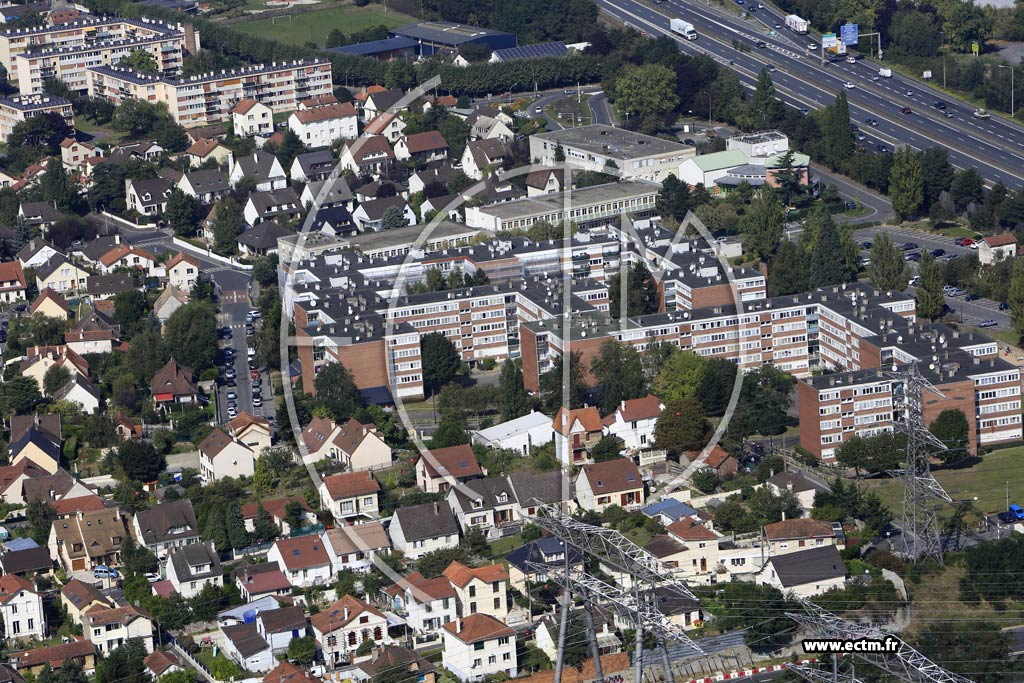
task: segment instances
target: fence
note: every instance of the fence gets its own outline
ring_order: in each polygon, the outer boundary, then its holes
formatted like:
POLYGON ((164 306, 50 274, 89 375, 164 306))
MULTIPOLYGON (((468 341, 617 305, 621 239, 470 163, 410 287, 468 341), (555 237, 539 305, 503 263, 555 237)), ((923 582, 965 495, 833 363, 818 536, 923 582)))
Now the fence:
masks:
POLYGON ((240 263, 236 258, 225 257, 215 253, 210 248, 204 249, 200 248, 188 241, 176 237, 172 237, 172 243, 179 248, 220 263, 245 271, 251 271, 254 266, 247 264, 240 263))

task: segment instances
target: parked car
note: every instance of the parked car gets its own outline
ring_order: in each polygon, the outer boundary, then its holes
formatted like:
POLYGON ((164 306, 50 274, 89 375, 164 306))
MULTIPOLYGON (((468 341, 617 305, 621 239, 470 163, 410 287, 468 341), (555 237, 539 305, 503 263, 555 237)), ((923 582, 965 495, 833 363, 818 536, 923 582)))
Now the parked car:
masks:
POLYGON ((93 568, 93 576, 96 578, 104 578, 117 579, 120 575, 117 569, 103 565, 98 565, 93 568))
POLYGON ((918 243, 912 242, 905 242, 899 247, 904 251, 908 251, 920 248, 919 247, 918 243))
POLYGON ((908 285, 909 286, 913 286, 917 285, 920 281, 920 276, 914 276, 909 280, 908 285))
POLYGON ((864 250, 870 250, 874 244, 870 241, 864 241, 859 244, 860 248, 864 250))
POLYGON ((234 391, 229 391, 227 394, 227 400, 229 401, 233 401, 237 400, 237 393, 234 391))
POLYGON ((945 254, 945 250, 940 248, 939 248, 932 250, 930 253, 933 258, 937 258, 944 255, 945 254))
POLYGON ((975 301, 980 299, 981 298, 979 294, 975 293, 968 293, 965 297, 966 302, 967 301, 975 301))
POLYGON ((997 321, 991 319, 987 319, 982 321, 978 325, 978 327, 983 328, 987 328, 994 327, 998 325, 997 321))
POLYGON ((998 306, 998 310, 1003 311, 1008 310, 1009 306, 1008 303, 1004 302, 1000 302, 998 306))
POLYGON ((905 261, 912 262, 919 262, 921 259, 921 254, 917 252, 907 253, 905 256, 905 261))
POLYGON ((966 290, 956 288, 952 291, 948 293, 949 296, 954 297, 959 297, 964 295, 967 293, 966 290))

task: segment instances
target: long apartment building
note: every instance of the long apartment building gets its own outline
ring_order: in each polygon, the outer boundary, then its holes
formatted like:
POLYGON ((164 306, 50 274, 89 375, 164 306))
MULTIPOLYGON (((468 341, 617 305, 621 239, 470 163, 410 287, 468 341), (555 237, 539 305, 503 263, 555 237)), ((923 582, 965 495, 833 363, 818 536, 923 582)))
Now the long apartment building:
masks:
POLYGON ((297 60, 259 65, 237 70, 225 70, 184 78, 148 75, 122 66, 97 66, 86 69, 89 96, 104 98, 116 104, 132 98, 164 103, 174 120, 185 127, 195 127, 228 120, 232 107, 241 99, 256 99, 278 113, 296 109, 299 101, 332 94, 333 85, 330 61, 324 60, 297 60))
POLYGON ((49 113, 57 114, 64 118, 70 127, 74 127, 73 108, 69 101, 62 98, 46 94, 36 94, 34 95, 20 95, 0 98, 0 142, 7 142, 8 137, 17 124, 36 116, 49 113))
POLYGON ((87 90, 86 70, 92 66, 113 65, 135 50, 144 50, 153 56, 161 73, 166 76, 174 76, 180 72, 184 55, 200 50, 199 35, 190 24, 178 24, 156 20, 112 17, 95 17, 53 26, 11 30, 0 32, 0 61, 13 79, 17 79, 22 94, 41 93, 45 78, 57 77, 67 82, 72 89, 83 92, 87 90))

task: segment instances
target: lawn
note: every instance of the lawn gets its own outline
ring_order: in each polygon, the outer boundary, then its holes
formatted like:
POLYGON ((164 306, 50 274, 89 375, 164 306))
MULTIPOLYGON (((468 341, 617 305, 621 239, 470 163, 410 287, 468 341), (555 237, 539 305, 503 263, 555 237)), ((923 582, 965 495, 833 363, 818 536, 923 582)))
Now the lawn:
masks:
MULTIPOLYGON (((1024 500, 1024 469, 1021 465, 1024 458, 1024 447, 1016 447, 996 451, 977 459, 970 466, 951 469, 936 469, 933 475, 954 500, 974 500, 974 508, 982 514, 994 514, 1006 509, 1006 492, 1008 483, 1010 502, 1024 500)), ((899 482, 892 480, 874 480, 866 482, 868 489, 876 491, 893 513, 899 517, 902 510, 903 491, 899 482)), ((951 512, 952 506, 944 506, 939 514, 951 512)))
POLYGON ((232 28, 277 40, 284 43, 303 44, 309 41, 314 41, 319 45, 323 45, 330 31, 337 28, 347 35, 380 24, 392 27, 415 22, 416 18, 394 11, 385 12, 381 5, 370 5, 365 7, 346 6, 268 19, 260 19, 233 25, 232 28))

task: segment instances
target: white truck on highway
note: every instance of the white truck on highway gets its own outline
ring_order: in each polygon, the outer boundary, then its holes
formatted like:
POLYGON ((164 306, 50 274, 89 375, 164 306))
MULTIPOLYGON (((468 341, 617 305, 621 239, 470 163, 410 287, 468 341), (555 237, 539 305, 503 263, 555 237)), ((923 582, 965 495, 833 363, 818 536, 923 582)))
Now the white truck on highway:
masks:
POLYGON ((805 34, 808 32, 809 24, 807 21, 796 15, 791 14, 785 17, 785 23, 786 27, 798 34, 805 34))
POLYGON ((697 40, 698 36, 697 32, 692 24, 681 19, 676 18, 672 18, 670 22, 670 27, 671 31, 683 37, 688 40, 697 40))
POLYGON ((878 72, 878 76, 885 78, 892 78, 892 70, 889 68, 880 68, 878 72))

